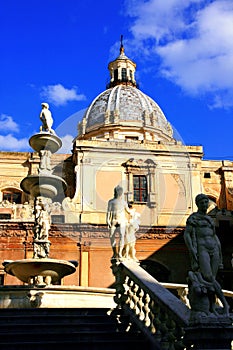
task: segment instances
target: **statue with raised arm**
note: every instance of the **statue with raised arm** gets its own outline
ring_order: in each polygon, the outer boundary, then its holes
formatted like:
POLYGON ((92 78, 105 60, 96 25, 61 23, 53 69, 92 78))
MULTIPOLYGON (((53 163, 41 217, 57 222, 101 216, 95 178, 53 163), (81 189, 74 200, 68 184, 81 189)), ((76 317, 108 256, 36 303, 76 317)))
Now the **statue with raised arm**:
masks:
POLYGON ((113 251, 112 259, 122 258, 122 252, 124 247, 126 228, 127 224, 126 213, 127 211, 129 214, 129 209, 127 204, 123 198, 123 188, 120 186, 116 186, 114 189, 114 198, 110 199, 108 202, 107 212, 106 219, 109 230, 110 240, 113 251), (119 232, 119 237, 118 252, 117 249, 116 235, 119 232))
POLYGON ((42 108, 40 115, 40 119, 42 122, 42 126, 40 127, 40 131, 45 131, 54 134, 54 130, 52 129, 53 121, 52 115, 49 109, 49 104, 44 102, 41 104, 42 108))
POLYGON ((204 315, 209 315, 213 314, 217 315, 221 312, 228 316, 229 308, 220 285, 216 279, 218 269, 223 267, 222 262, 222 255, 220 242, 217 235, 216 235, 214 222, 211 217, 207 215, 207 211, 209 203, 209 199, 207 195, 203 194, 198 194, 195 199, 198 210, 189 216, 187 220, 186 227, 184 234, 184 240, 189 251, 192 271, 190 271, 188 275, 189 295, 191 310, 204 315), (215 304, 216 297, 220 300, 223 306, 222 310, 218 312, 216 302, 215 304))

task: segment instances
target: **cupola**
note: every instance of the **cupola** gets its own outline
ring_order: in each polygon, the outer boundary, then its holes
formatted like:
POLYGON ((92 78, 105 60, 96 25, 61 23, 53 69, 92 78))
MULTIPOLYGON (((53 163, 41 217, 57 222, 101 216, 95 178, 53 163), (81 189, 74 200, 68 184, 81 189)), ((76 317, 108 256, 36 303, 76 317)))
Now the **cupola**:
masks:
POLYGON ((123 40, 123 36, 121 35, 120 55, 113 61, 112 61, 108 64, 108 68, 110 73, 110 82, 107 86, 108 89, 117 85, 126 85, 135 86, 136 88, 135 71, 136 67, 136 63, 135 63, 125 55, 124 51, 123 40))

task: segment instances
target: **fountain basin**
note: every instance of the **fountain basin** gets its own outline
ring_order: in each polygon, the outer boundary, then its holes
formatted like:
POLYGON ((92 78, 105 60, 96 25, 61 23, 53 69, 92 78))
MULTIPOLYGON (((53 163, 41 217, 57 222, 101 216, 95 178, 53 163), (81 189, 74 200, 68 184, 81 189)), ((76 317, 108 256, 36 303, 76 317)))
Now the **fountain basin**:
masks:
POLYGON ((51 281, 51 284, 61 283, 60 282, 62 278, 75 272, 76 268, 74 264, 68 261, 46 258, 36 259, 34 258, 32 259, 26 259, 3 263, 5 272, 11 275, 17 277, 21 281, 25 283, 29 283, 30 279, 39 276, 45 277, 50 277, 51 281))
POLYGON ((62 147, 62 143, 61 139, 57 136, 48 132, 42 132, 35 134, 30 138, 29 143, 32 148, 36 151, 38 152, 42 150, 48 150, 52 152, 50 153, 54 153, 56 152, 62 147))
POLYGON ((29 175, 21 181, 20 185, 23 191, 35 197, 41 196, 51 198, 55 197, 57 194, 64 193, 67 187, 65 180, 55 175, 47 173, 49 174, 45 174, 33 175, 29 175))

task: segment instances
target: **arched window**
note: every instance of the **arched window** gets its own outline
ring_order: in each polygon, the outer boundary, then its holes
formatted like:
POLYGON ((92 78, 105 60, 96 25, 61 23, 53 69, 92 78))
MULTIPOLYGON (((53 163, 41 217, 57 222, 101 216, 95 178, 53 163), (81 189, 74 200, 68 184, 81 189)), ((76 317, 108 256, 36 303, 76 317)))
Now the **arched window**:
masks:
POLYGON ((2 189, 2 201, 9 201, 11 203, 21 204, 22 202, 22 192, 19 190, 12 188, 2 189))

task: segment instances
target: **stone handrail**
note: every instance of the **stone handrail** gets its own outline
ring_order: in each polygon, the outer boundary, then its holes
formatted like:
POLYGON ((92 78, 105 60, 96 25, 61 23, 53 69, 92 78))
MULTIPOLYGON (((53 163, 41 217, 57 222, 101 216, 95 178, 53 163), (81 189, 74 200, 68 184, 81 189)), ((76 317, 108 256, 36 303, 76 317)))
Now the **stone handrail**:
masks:
POLYGON ((140 330, 145 333, 152 343, 155 349, 167 349, 184 348, 183 339, 185 328, 189 325, 190 313, 190 309, 174 295, 143 269, 135 261, 114 262, 111 267, 116 279, 116 293, 114 301, 117 305, 116 311, 119 316, 127 314, 134 323, 136 323, 140 330))
MULTIPOLYGON (((181 301, 185 303, 185 305, 189 307, 190 309, 190 305, 188 297, 188 285, 186 284, 168 283, 160 282, 161 285, 167 289, 172 290, 176 290, 177 294, 181 301)), ((233 299, 233 291, 225 290, 224 289, 222 290, 225 297, 233 299)), ((218 299, 217 298, 217 303, 220 305, 222 305, 220 300, 218 299)))

